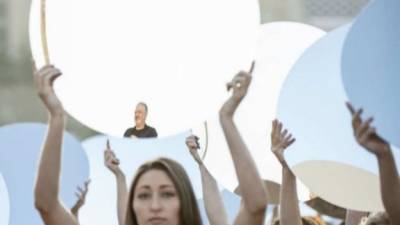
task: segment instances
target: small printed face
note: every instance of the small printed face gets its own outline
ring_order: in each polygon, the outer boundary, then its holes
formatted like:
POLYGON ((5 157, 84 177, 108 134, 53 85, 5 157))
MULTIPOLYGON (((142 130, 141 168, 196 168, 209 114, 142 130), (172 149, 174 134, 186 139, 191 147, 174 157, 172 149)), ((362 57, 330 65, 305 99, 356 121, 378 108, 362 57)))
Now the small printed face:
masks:
POLYGON ((165 172, 161 170, 154 169, 147 172, 140 177, 135 188, 135 194, 133 197, 133 202, 131 203, 139 225, 179 225, 180 223, 179 215, 180 209, 180 200, 176 189, 172 181, 165 172))
POLYGON ((139 104, 136 106, 135 113, 135 122, 137 125, 141 125, 145 123, 147 113, 146 110, 145 106, 143 104, 139 104))

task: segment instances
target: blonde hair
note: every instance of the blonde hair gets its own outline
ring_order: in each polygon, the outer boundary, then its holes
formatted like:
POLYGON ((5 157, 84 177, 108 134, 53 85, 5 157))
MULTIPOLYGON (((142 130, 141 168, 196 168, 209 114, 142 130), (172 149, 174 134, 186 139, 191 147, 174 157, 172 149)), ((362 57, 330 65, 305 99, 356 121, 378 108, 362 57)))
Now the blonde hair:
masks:
MULTIPOLYGON (((302 224, 305 225, 326 225, 326 224, 323 220, 318 217, 306 216, 302 216, 304 217, 301 217, 302 224)), ((274 221, 273 225, 280 225, 280 219, 278 219, 274 221)))
POLYGON ((180 202, 180 210, 179 217, 180 225, 202 225, 202 222, 196 198, 189 178, 183 167, 177 162, 173 160, 166 158, 159 158, 148 162, 139 167, 133 180, 130 189, 128 197, 127 208, 125 219, 125 225, 138 225, 136 215, 133 209, 132 204, 134 197, 135 188, 141 176, 147 172, 151 170, 161 170, 165 172, 174 184, 178 194, 180 202))

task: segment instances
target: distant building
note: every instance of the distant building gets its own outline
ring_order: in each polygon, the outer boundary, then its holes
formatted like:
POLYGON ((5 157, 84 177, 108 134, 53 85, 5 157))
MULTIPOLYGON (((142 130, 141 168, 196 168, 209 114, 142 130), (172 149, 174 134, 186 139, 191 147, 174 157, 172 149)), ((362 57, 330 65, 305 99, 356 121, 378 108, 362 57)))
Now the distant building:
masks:
POLYGON ((315 26, 320 27, 328 31, 346 23, 351 22, 370 1, 371 0, 301 0, 304 2, 306 18, 307 23, 311 24, 315 26))
POLYGON ((0 54, 5 55, 13 59, 17 59, 21 58, 26 51, 29 50, 29 39, 28 32, 29 12, 30 0, 0 0, 0 54))
POLYGON ((301 22, 316 26, 328 31, 346 23, 351 21, 371 0, 260 0, 261 20, 262 23, 266 23, 276 21, 290 21, 301 22))
POLYGON ((7 50, 6 46, 7 38, 7 16, 7 12, 6 1, 4 0, 0 0, 0 53, 5 53, 7 50))

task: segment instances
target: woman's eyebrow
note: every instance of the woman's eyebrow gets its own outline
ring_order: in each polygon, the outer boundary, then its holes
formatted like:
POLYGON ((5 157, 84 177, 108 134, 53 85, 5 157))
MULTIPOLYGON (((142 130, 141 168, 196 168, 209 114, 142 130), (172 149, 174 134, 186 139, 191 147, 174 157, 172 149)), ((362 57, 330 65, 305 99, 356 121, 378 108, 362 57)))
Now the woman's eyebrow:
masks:
POLYGON ((165 184, 160 186, 161 189, 168 188, 174 188, 174 186, 169 184, 165 184))
POLYGON ((150 185, 141 185, 143 186, 139 186, 138 189, 151 189, 150 185))

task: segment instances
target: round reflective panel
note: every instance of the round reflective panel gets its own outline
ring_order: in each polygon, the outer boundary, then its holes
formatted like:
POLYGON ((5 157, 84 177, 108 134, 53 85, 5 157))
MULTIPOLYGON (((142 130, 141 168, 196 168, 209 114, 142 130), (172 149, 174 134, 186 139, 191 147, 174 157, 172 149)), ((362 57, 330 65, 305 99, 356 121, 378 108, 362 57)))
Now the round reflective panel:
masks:
MULTIPOLYGON (((133 0, 129 1, 121 0, 98 1, 94 0, 47 0, 46 17, 47 39, 50 61, 63 71, 63 75, 55 84, 56 91, 68 113, 87 126, 102 133, 121 137, 126 129, 133 126, 135 122, 135 107, 138 102, 145 102, 148 106, 147 123, 156 128, 160 136, 166 136, 187 130, 193 125, 206 119, 217 112, 218 108, 225 97, 225 82, 241 69, 249 67, 253 59, 260 21, 258 0, 173 0, 169 1, 159 0, 149 1, 133 0)), ((30 21, 30 39, 33 55, 39 67, 44 64, 41 38, 40 13, 40 0, 33 0, 30 21)))
POLYGON ((364 115, 370 117, 374 117, 374 123, 379 133, 393 145, 400 146, 400 120, 397 118, 400 113, 400 66, 399 62, 400 54, 400 31, 399 27, 400 15, 398 11, 400 8, 400 1, 394 0, 380 0, 378 1, 373 1, 354 22, 344 43, 342 58, 342 76, 345 89, 351 102, 357 107, 362 107, 364 110, 364 115))
MULTIPOLYGON (((296 176, 303 181, 312 192, 324 199, 339 206, 360 211, 378 211, 383 210, 379 189, 379 181, 376 157, 358 145, 354 137, 351 122, 351 116, 345 105, 347 98, 342 82, 340 70, 342 47, 351 25, 347 25, 333 31, 309 48, 295 65, 283 86, 278 105, 278 117, 289 131, 296 137, 296 141, 285 154, 287 160, 296 176)), ((400 161, 399 150, 394 150, 396 160, 400 161)))
MULTIPOLYGON (((0 127, 0 167, 0 173, 2 174, 8 190, 10 205, 10 216, 9 225, 30 224, 44 224, 34 206, 34 199, 33 190, 38 168, 38 162, 42 148, 43 142, 47 132, 47 125, 34 123, 19 123, 0 127)), ((75 195, 78 186, 82 186, 88 178, 89 172, 89 165, 86 155, 81 146, 79 141, 70 134, 65 133, 63 139, 63 143, 60 191, 60 197, 67 207, 71 207, 76 203, 77 199, 75 195)))

